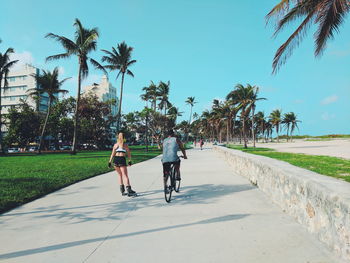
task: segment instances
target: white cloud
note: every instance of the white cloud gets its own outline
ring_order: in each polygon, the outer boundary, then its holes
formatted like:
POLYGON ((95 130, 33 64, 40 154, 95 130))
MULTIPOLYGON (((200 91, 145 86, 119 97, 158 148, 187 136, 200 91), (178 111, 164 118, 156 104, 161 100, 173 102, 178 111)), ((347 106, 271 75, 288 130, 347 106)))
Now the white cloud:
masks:
POLYGON ((34 62, 34 61, 33 57, 31 53, 27 51, 22 51, 24 52, 17 52, 10 55, 10 61, 17 60, 19 61, 10 69, 16 71, 22 69, 25 64, 33 64, 34 62))
POLYGON ((325 105, 333 103, 337 101, 338 100, 338 96, 337 95, 333 95, 328 97, 327 97, 322 100, 321 103, 323 105, 325 105))
POLYGON ((335 119, 336 115, 335 114, 331 114, 327 112, 326 112, 322 114, 321 117, 322 119, 327 121, 333 119, 335 119))
POLYGON ((63 67, 61 66, 59 66, 58 69, 59 73, 59 77, 60 76, 64 75, 65 71, 63 67))

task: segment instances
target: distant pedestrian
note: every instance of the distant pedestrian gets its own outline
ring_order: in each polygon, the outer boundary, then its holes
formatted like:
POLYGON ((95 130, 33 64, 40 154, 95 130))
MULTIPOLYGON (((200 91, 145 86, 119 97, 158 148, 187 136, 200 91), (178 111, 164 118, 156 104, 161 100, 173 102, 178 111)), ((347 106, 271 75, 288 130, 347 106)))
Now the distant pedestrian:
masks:
POLYGON ((114 144, 108 165, 111 169, 112 164, 112 160, 114 164, 114 168, 119 176, 118 179, 120 186, 120 190, 122 194, 122 195, 135 196, 136 192, 131 189, 130 181, 128 175, 127 165, 126 160, 126 154, 128 157, 128 164, 130 167, 132 163, 131 160, 131 154, 130 150, 128 146, 124 141, 124 137, 123 133, 119 133, 118 135, 118 139, 116 144, 114 144), (125 192, 125 188, 126 186, 126 190, 125 192))
POLYGON ((197 141, 195 137, 194 142, 194 147, 196 147, 197 141))
POLYGON ((203 150, 204 140, 201 138, 199 142, 200 148, 202 150, 203 150))

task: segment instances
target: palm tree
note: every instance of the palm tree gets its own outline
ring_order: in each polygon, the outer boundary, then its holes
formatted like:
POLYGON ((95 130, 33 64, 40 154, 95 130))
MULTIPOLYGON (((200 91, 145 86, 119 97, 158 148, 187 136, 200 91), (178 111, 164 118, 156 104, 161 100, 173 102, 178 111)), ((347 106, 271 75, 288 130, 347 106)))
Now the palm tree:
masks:
POLYGON ((291 123, 290 130, 291 128, 290 132, 291 140, 291 142, 293 138, 292 136, 293 132, 297 127, 298 129, 298 125, 297 123, 302 121, 298 120, 297 121, 297 116, 294 112, 290 112, 289 115, 289 119, 291 123))
POLYGON ((199 103, 195 101, 195 97, 188 97, 186 101, 184 102, 189 105, 190 105, 190 113, 189 124, 191 124, 192 116, 192 112, 194 104, 199 103))
POLYGON ((280 123, 284 124, 284 126, 287 130, 287 143, 289 139, 289 131, 291 123, 291 121, 290 117, 291 117, 290 113, 285 113, 283 116, 282 122, 280 123))
POLYGON ((168 115, 167 114, 167 109, 171 107, 172 106, 169 100, 170 82, 169 80, 167 83, 161 81, 158 86, 158 92, 160 103, 159 101, 158 108, 161 110, 165 109, 164 110, 164 116, 168 115))
POLYGON ((276 128, 277 138, 277 142, 279 142, 279 133, 281 121, 282 121, 281 116, 282 115, 281 110, 277 109, 275 110, 271 113, 269 117, 270 119, 271 124, 276 128))
POLYGON ((239 106, 241 113, 241 117, 243 134, 244 144, 244 148, 247 148, 246 123, 246 119, 250 112, 252 108, 253 102, 255 101, 256 97, 256 87, 248 84, 247 83, 247 87, 245 87, 241 84, 237 84, 236 86, 237 92, 237 97, 239 102, 239 106))
POLYGON ((230 141, 232 136, 231 131, 234 133, 235 128, 236 124, 236 117, 239 110, 240 109, 239 102, 237 94, 237 90, 235 87, 226 97, 226 99, 229 104, 230 112, 230 116, 228 120, 230 128, 229 133, 229 138, 228 140, 230 141), (233 120, 233 125, 232 123, 233 120))
POLYGON ((180 112, 179 108, 174 106, 173 105, 170 109, 169 107, 168 114, 169 116, 174 122, 176 125, 177 117, 183 116, 182 115, 183 112, 180 112))
MULTIPOLYGON (((252 112, 252 125, 251 125, 252 130, 253 144, 254 149, 255 147, 255 139, 254 122, 255 110, 256 106, 256 102, 260 100, 266 100, 266 98, 258 98, 257 95, 259 91, 259 87, 254 86, 252 87, 255 91, 253 97, 251 99, 250 105, 252 112)), ((249 84, 248 85, 249 87, 249 84)))
POLYGON ((137 62, 131 58, 133 47, 129 47, 125 42, 121 42, 123 43, 118 44, 116 50, 113 46, 111 51, 101 50, 108 55, 102 57, 102 61, 110 64, 103 66, 110 70, 118 70, 117 79, 121 74, 122 78, 121 80, 120 97, 119 106, 117 120, 117 131, 119 131, 120 127, 121 112, 122 106, 123 88, 124 84, 124 80, 125 74, 129 75, 134 77, 134 75, 128 68, 137 62))
MULTIPOLYGON (((188 97, 186 101, 184 102, 189 105, 190 105, 190 112, 189 123, 188 121, 189 125, 191 125, 192 117, 192 112, 194 104, 198 103, 195 101, 195 97, 188 97)), ((186 142, 188 139, 189 133, 188 135, 187 133, 186 138, 186 142)))
POLYGON ((255 114, 256 125, 257 127, 257 133, 261 133, 262 137, 264 137, 266 129, 266 123, 265 116, 264 112, 260 111, 255 114))
MULTIPOLYGON (((4 154, 4 150, 2 144, 2 122, 3 124, 2 115, 2 95, 3 91, 7 88, 8 84, 8 82, 7 77, 11 67, 15 65, 15 64, 19 61, 17 60, 10 61, 10 54, 14 53, 14 49, 12 48, 8 48, 5 52, 4 54, 0 53, 0 154, 4 154)), ((0 42, 1 44, 1 40, 0 38, 0 42)))
POLYGON ((39 97, 44 94, 47 94, 49 98, 48 103, 48 108, 43 128, 41 134, 38 150, 39 155, 40 154, 43 140, 47 124, 48 118, 49 117, 52 103, 58 99, 58 94, 62 93, 63 95, 69 91, 61 89, 61 87, 65 81, 70 78, 66 78, 60 81, 58 79, 59 72, 58 67, 56 67, 52 72, 43 70, 43 75, 31 75, 35 78, 38 88, 29 89, 27 92, 30 96, 35 97, 39 97))
POLYGON ((74 130, 73 141, 72 154, 76 154, 77 146, 78 145, 77 138, 79 118, 78 109, 80 104, 81 90, 81 81, 88 76, 89 72, 88 61, 98 69, 104 70, 104 68, 96 61, 88 56, 90 52, 96 50, 97 46, 97 40, 99 36, 98 29, 94 28, 90 29, 84 28, 79 19, 75 19, 73 26, 75 27, 75 35, 74 40, 69 39, 63 36, 57 35, 52 33, 48 33, 45 38, 51 38, 55 40, 60 43, 66 52, 55 55, 50 56, 46 58, 47 61, 68 58, 74 55, 78 58, 79 69, 78 70, 78 81, 77 98, 75 111, 74 124, 74 130))
POLYGON ((152 80, 150 84, 148 87, 144 87, 143 90, 148 97, 148 100, 151 101, 151 106, 154 111, 156 111, 157 104, 157 100, 159 96, 158 91, 157 84, 156 86, 152 80))
POLYGON ((350 10, 350 4, 349 0, 281 0, 267 15, 267 22, 272 17, 277 17, 276 28, 274 35, 276 35, 290 23, 302 18, 302 22, 282 46, 277 51, 273 60, 273 73, 276 73, 281 66, 285 63, 288 58, 292 53, 293 49, 299 45, 305 34, 312 24, 317 24, 317 30, 314 35, 315 41, 315 55, 316 57, 321 55, 325 49, 328 40, 334 38, 334 33, 339 31, 340 25, 344 22, 344 18, 350 10))

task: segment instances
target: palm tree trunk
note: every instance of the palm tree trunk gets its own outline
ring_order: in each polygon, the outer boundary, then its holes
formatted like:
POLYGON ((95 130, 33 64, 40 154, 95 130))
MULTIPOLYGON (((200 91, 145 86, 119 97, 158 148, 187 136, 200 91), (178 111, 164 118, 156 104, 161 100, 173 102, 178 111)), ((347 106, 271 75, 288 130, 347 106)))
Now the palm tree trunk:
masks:
POLYGON ((186 135, 186 142, 188 142, 189 135, 191 122, 192 116, 192 104, 190 110, 190 116, 189 121, 188 125, 189 123, 189 129, 186 135))
POLYGON ((244 144, 244 148, 247 148, 247 143, 246 134, 245 127, 246 129, 245 124, 245 118, 244 115, 242 119, 243 121, 243 136, 244 144))
POLYGON ((121 87, 120 94, 120 99, 118 112, 117 121, 117 132, 118 134, 120 130, 121 118, 122 101, 123 91, 124 75, 126 73, 122 73, 121 87))
POLYGON ((277 123, 276 128, 277 138, 277 142, 279 142, 279 133, 278 135, 279 130, 279 126, 277 123))
POLYGON ((254 115, 255 109, 253 106, 252 113, 252 131, 253 145, 254 149, 256 146, 255 142, 255 138, 254 123, 254 115))
POLYGON ((226 138, 227 136, 226 140, 228 144, 230 140, 230 132, 232 125, 232 119, 230 115, 227 120, 227 133, 226 138))
POLYGON ((2 93, 1 95, 2 89, 2 75, 0 72, 0 155, 3 155, 4 153, 3 143, 2 136, 2 93))
MULTIPOLYGON (((232 136, 230 136, 234 138, 235 134, 236 119, 236 112, 233 117, 233 123, 232 132, 232 136)), ((235 139, 234 142, 235 144, 235 139)))
POLYGON ((79 116, 78 112, 80 101, 81 83, 81 62, 79 59, 79 64, 78 83, 78 89, 76 105, 75 111, 74 122, 74 126, 73 143, 72 150, 71 154, 75 155, 77 150, 77 138, 78 128, 79 116))
POLYGON ((149 150, 148 148, 149 142, 149 140, 148 135, 149 137, 148 132, 148 108, 147 106, 146 119, 146 152, 150 151, 149 150))
POLYGON ((49 98, 48 112, 47 113, 44 124, 40 139, 39 144, 38 150, 38 154, 41 154, 41 149, 44 136, 48 120, 49 114, 50 114, 51 104, 51 98, 49 98))

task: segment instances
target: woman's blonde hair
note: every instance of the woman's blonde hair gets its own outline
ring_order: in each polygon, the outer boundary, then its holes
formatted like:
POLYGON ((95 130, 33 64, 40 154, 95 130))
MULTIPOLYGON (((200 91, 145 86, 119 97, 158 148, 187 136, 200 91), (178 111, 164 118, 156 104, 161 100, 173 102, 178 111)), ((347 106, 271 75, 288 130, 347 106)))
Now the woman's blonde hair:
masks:
POLYGON ((120 132, 118 135, 117 142, 119 144, 124 144, 124 137, 123 133, 120 132))

